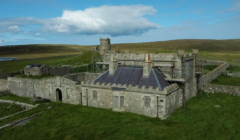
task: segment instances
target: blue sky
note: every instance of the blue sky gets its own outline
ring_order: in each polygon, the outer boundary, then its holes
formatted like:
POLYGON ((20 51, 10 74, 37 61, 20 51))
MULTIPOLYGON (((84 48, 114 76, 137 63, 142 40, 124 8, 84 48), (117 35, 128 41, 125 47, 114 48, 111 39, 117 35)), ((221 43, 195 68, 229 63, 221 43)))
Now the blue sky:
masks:
POLYGON ((154 0, 123 0, 119 1, 107 0, 73 0, 69 1, 65 0, 0 0, 0 46, 22 44, 68 44, 91 45, 99 44, 99 38, 110 38, 112 43, 126 43, 143 42, 160 41, 178 39, 240 39, 240 0, 170 0, 166 1, 154 0))

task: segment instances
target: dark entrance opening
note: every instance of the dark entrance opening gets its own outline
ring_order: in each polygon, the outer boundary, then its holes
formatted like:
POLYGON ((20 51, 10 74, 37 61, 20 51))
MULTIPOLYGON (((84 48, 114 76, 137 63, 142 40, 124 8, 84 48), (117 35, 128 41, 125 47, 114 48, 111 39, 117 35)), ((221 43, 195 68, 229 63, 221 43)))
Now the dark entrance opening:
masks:
POLYGON ((60 101, 61 103, 62 99, 62 93, 60 89, 56 89, 56 97, 57 101, 60 101))

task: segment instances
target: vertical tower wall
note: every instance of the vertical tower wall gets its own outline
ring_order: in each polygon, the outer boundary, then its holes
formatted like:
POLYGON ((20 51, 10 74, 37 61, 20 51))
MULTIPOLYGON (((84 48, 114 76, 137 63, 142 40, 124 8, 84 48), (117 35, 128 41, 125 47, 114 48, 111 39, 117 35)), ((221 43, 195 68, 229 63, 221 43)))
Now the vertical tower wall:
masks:
POLYGON ((100 38, 100 54, 105 54, 105 52, 111 50, 111 46, 110 39, 109 38, 105 39, 100 38))

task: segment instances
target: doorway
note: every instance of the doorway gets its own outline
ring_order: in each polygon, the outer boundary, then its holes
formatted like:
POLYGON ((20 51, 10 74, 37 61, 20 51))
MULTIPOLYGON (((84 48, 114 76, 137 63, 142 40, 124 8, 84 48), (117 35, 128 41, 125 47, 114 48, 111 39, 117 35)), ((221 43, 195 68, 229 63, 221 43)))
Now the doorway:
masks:
POLYGON ((56 101, 57 101, 61 102, 62 100, 62 91, 60 89, 56 89, 56 101))

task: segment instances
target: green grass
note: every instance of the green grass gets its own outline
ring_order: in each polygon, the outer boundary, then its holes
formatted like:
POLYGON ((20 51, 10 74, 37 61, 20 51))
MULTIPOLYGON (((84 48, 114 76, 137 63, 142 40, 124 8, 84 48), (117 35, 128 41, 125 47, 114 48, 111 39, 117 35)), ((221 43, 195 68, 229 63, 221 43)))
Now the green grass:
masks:
POLYGON ((92 57, 92 53, 91 51, 87 51, 77 56, 65 56, 53 58, 52 58, 34 59, 18 61, 8 61, 0 62, 0 68, 2 71, 3 72, 11 72, 19 70, 23 70, 26 65, 31 64, 44 64, 52 66, 67 65, 80 65, 83 63, 88 63, 91 61, 92 57))
POLYGON ((219 66, 210 65, 206 65, 204 66, 203 67, 204 73, 208 73, 212 71, 213 70, 219 66))
POLYGON ((219 76, 210 83, 213 84, 220 85, 233 86, 240 86, 240 78, 238 77, 230 77, 221 75, 219 76))
POLYGON ((24 108, 18 105, 9 103, 0 103, 0 118, 13 114, 24 110, 24 108))
MULTIPOLYGON (((236 110, 240 110, 240 98, 223 94, 210 94, 208 99, 206 95, 202 94, 189 100, 186 109, 180 108, 175 111, 167 120, 161 120, 157 118, 152 118, 141 115, 126 112, 122 113, 114 112, 112 110, 66 104, 58 103, 40 104, 40 106, 27 112, 24 114, 17 116, 13 116, 17 119, 38 111, 44 111, 43 113, 26 124, 18 127, 9 127, 0 131, 0 140, 11 139, 22 139, 26 140, 37 139, 89 139, 93 140, 96 139, 114 139, 118 140, 127 139, 201 139, 239 139, 240 135, 239 126, 240 128, 240 122, 239 120, 240 112, 236 110), (46 109, 48 105, 53 107, 51 110, 46 109), (220 108, 215 108, 215 105, 220 105, 220 108)), ((13 117, 2 121, 0 125, 9 121, 13 117)))
POLYGON ((30 45, 19 45, 12 47, 0 47, 0 57, 18 57, 19 59, 34 58, 48 57, 57 56, 61 56, 75 54, 79 54, 82 52, 91 50, 92 47, 90 46, 72 45, 54 44, 32 44, 30 45))
POLYGON ((6 94, 2 96, 0 96, 0 99, 7 100, 16 101, 30 104, 36 104, 32 102, 31 102, 29 98, 25 97, 20 97, 13 94, 6 94))
POLYGON ((234 66, 230 66, 225 70, 229 70, 229 72, 232 72, 230 73, 235 72, 240 72, 240 67, 234 66))

